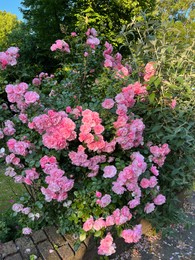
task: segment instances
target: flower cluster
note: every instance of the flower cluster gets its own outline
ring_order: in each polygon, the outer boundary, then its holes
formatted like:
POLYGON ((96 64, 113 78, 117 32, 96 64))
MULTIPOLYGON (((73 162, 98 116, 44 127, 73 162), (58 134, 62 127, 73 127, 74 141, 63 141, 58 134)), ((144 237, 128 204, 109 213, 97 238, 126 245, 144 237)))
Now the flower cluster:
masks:
POLYGON ((104 63, 104 67, 111 68, 112 68, 116 71, 117 71, 116 75, 121 78, 122 78, 131 74, 131 67, 127 65, 125 66, 121 64, 122 59, 122 55, 119 53, 116 54, 115 57, 111 55, 113 51, 113 49, 112 45, 107 42, 105 44, 106 49, 103 53, 103 55, 105 59, 104 63))
POLYGON ((115 252, 115 250, 116 246, 114 242, 113 244, 113 239, 110 233, 108 233, 105 238, 101 240, 100 245, 98 248, 98 254, 100 255, 104 255, 108 256, 114 254, 115 252))
POLYGON ((117 180, 114 183, 113 181, 113 185, 112 190, 117 194, 122 194, 126 191, 131 191, 133 196, 137 199, 139 199, 141 196, 141 190, 138 184, 138 179, 140 175, 146 171, 147 165, 144 161, 144 157, 138 152, 134 152, 131 156, 132 163, 128 166, 124 168, 121 172, 119 172, 117 180))
POLYGON ((27 91, 28 87, 28 84, 24 82, 22 82, 16 85, 8 84, 5 89, 5 90, 7 94, 8 101, 11 103, 16 103, 18 109, 23 113, 29 105, 30 105, 38 101, 39 99, 39 95, 37 92, 31 91, 27 91))
POLYGON ((4 122, 5 128, 4 126, 3 132, 6 136, 10 136, 14 135, 14 134, 16 131, 17 130, 13 127, 15 126, 13 122, 9 120, 7 120, 4 122))
POLYGON ((96 46, 100 44, 100 40, 96 37, 97 35, 97 31, 93 28, 89 28, 86 33, 87 37, 88 37, 86 43, 86 44, 90 46, 90 48, 95 49, 96 46))
POLYGON ((38 76, 37 74, 35 78, 33 78, 32 83, 34 86, 40 86, 42 81, 42 80, 46 79, 50 79, 55 77, 54 76, 52 73, 49 77, 48 73, 41 72, 38 76))
POLYGON ((66 148, 68 145, 68 141, 73 141, 76 137, 76 132, 74 131, 76 126, 74 122, 69 118, 68 119, 67 115, 64 111, 56 112, 52 110, 49 110, 47 114, 43 114, 34 118, 32 122, 28 124, 28 125, 30 129, 34 129, 40 133, 40 134, 45 133, 42 137, 43 144, 48 148, 50 149, 54 149, 58 150, 66 148))
POLYGON ((13 203, 12 209, 13 211, 19 213, 20 212, 26 215, 28 215, 30 213, 31 209, 30 207, 24 207, 24 205, 23 204, 15 203, 14 205, 13 203))
POLYGON ((102 163, 106 162, 106 156, 104 155, 98 155, 94 156, 89 159, 88 160, 88 156, 85 152, 85 148, 81 145, 80 145, 77 152, 71 151, 68 155, 71 160, 72 164, 78 166, 84 167, 89 169, 91 171, 88 173, 88 177, 93 177, 97 175, 99 171, 99 164, 102 163))
POLYGON ((62 201, 68 198, 68 191, 69 191, 73 188, 74 184, 74 180, 70 179, 69 179, 64 175, 65 173, 63 170, 59 169, 57 162, 55 157, 51 157, 45 156, 41 158, 40 163, 43 170, 48 176, 45 179, 45 181, 48 185, 47 189, 46 187, 41 187, 41 191, 45 196, 45 200, 49 202, 52 200, 62 201))
POLYGON ((137 225, 132 229, 123 230, 121 236, 122 237, 123 237, 126 243, 136 243, 140 240, 142 233, 142 227, 140 223, 139 225, 137 225))
POLYGON ((118 209, 118 208, 112 212, 112 214, 107 216, 105 219, 102 217, 95 220, 93 219, 95 218, 91 217, 85 221, 85 222, 83 225, 83 230, 87 232, 93 229, 97 231, 102 230, 100 229, 116 225, 122 225, 129 221, 132 217, 132 215, 130 212, 129 208, 126 206, 125 205, 122 209, 118 209))
POLYGON ((147 63, 145 67, 144 78, 145 81, 149 81, 151 77, 155 75, 156 71, 155 67, 154 66, 154 62, 151 62, 147 63))
POLYGON ((17 59, 19 56, 18 51, 19 53, 19 48, 17 47, 12 47, 8 48, 5 52, 0 52, 0 69, 4 70, 9 65, 13 66, 17 64, 17 59))
POLYGON ((168 144, 164 144, 161 146, 150 146, 150 152, 151 152, 153 156, 152 157, 152 161, 158 165, 160 167, 162 167, 165 161, 166 157, 166 156, 170 151, 169 146, 168 148, 168 144))
POLYGON ((80 128, 79 140, 80 142, 84 142, 90 150, 95 151, 103 149, 105 146, 105 142, 103 136, 101 135, 104 130, 104 128, 102 124, 101 125, 102 120, 100 119, 99 114, 88 109, 87 109, 82 112, 83 119, 82 117, 82 124, 80 128))
POLYGON ((67 43, 63 40, 57 39, 59 40, 56 40, 54 44, 52 44, 51 48, 50 46, 51 51, 55 51, 59 49, 61 52, 65 52, 70 53, 70 49, 68 43, 67 43))
POLYGON ((33 181, 39 178, 39 173, 37 173, 35 168, 31 168, 33 169, 29 169, 25 170, 25 177, 23 177, 23 182, 28 185, 32 185, 33 181))
POLYGON ((15 154, 15 155, 19 155, 26 156, 31 146, 31 143, 28 141, 18 141, 13 138, 12 138, 8 140, 7 144, 9 151, 15 154))

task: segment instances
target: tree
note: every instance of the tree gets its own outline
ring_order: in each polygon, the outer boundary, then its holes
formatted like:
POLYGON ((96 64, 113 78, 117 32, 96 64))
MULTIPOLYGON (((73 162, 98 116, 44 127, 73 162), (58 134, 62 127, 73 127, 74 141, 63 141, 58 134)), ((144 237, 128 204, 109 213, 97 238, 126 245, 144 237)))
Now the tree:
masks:
POLYGON ((17 16, 10 13, 4 11, 0 11, 0 48, 5 48, 6 42, 8 36, 12 31, 15 28, 19 25, 19 21, 17 20, 17 16))
POLYGON ((77 31, 85 30, 90 27, 95 27, 97 31, 100 31, 101 35, 111 42, 116 42, 116 46, 119 41, 115 37, 121 29, 123 25, 128 24, 134 15, 138 14, 141 10, 149 12, 154 8, 156 0, 113 0, 109 1, 101 0, 96 1, 82 0, 28 0, 23 0, 21 10, 26 21, 27 25, 34 35, 36 39, 36 43, 37 47, 36 52, 38 56, 42 58, 42 63, 46 69, 48 66, 48 57, 51 58, 50 47, 51 45, 56 39, 63 38, 64 34, 69 35, 72 31, 79 30, 77 31))

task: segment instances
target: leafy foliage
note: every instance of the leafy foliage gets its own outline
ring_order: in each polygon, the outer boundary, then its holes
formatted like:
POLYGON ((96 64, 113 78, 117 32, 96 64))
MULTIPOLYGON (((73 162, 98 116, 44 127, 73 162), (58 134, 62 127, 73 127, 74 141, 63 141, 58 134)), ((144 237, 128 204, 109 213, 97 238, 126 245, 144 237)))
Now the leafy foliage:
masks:
POLYGON ((14 15, 10 13, 4 11, 0 11, 0 49, 6 48, 5 47, 7 39, 7 37, 12 31, 12 30, 18 26, 19 22, 17 19, 16 15, 14 15))

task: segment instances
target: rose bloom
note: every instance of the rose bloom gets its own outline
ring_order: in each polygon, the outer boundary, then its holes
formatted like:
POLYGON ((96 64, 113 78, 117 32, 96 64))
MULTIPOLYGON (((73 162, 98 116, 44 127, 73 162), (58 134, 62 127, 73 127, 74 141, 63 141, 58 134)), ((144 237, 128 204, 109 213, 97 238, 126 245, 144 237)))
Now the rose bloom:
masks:
POLYGON ((109 99, 105 99, 102 104, 102 107, 106 109, 111 109, 113 107, 115 103, 113 99, 107 98, 109 99))
POLYGON ((26 104, 28 104, 35 103, 38 99, 39 101, 39 97, 38 93, 37 93, 33 91, 27 91, 24 96, 26 104))
POLYGON ((147 203, 144 209, 144 213, 145 212, 148 214, 152 212, 153 210, 154 212, 155 207, 154 203, 147 203))
POLYGON ((143 178, 140 183, 140 186, 143 188, 148 188, 150 184, 150 181, 148 179, 144 178, 143 178))
POLYGON ((111 202, 111 196, 108 194, 105 195, 100 199, 97 200, 96 203, 99 204, 100 207, 104 207, 108 206, 111 202))
POLYGON ((113 239, 110 233, 108 233, 105 238, 100 241, 100 246, 98 248, 98 254, 100 255, 104 255, 108 256, 113 254, 117 251, 115 251, 116 246, 114 242, 113 244, 113 239))
POLYGON ((93 217, 89 217, 91 218, 87 219, 83 225, 83 230, 87 232, 88 231, 92 229, 94 224, 94 222, 93 217))
POLYGON ((159 174, 159 172, 156 166, 152 165, 150 169, 151 172, 156 176, 160 175, 159 174))
POLYGON ((22 211, 24 206, 22 204, 16 203, 14 205, 13 203, 12 210, 16 212, 17 212, 17 213, 22 211))
POLYGON ((102 193, 98 191, 96 191, 96 196, 97 198, 101 198, 102 197, 102 193))
POLYGON ((117 170, 115 166, 111 165, 112 166, 108 166, 104 167, 104 172, 103 177, 106 178, 111 178, 115 176, 117 172, 117 170))
POLYGON ((36 86, 42 85, 41 84, 41 80, 39 78, 35 78, 32 80, 32 84, 36 86))
POLYGON ((160 194, 154 199, 154 203, 157 205, 161 205, 165 203, 166 201, 166 197, 164 195, 160 194))
POLYGON ((22 234, 27 235, 31 234, 32 233, 32 229, 28 227, 26 227, 22 229, 22 234))
POLYGON ((74 37, 78 36, 77 35, 77 33, 75 32, 71 32, 71 36, 74 37))
POLYGON ((96 231, 98 231, 105 227, 106 226, 106 222, 102 219, 104 218, 100 218, 96 220, 95 221, 93 227, 96 231))
POLYGON ((28 215, 30 213, 31 209, 30 207, 25 207, 27 208, 23 208, 22 211, 23 214, 28 215))
POLYGON ((137 225, 132 229, 127 229, 122 231, 121 235, 122 239, 123 237, 125 241, 127 243, 136 243, 141 239, 142 231, 142 225, 140 224, 138 225, 137 225))

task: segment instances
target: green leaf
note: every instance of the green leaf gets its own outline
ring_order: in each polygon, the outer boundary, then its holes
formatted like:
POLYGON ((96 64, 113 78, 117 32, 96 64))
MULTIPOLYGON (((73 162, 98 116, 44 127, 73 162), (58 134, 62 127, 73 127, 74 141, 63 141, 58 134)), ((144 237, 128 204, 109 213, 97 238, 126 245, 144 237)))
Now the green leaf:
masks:
POLYGON ((85 240, 86 238, 86 233, 81 233, 83 234, 80 234, 79 238, 81 242, 85 240))
POLYGON ((155 97, 155 93, 153 91, 149 96, 149 100, 152 105, 154 102, 155 97))
POLYGON ((95 237, 100 237, 102 233, 100 229, 98 232, 97 230, 94 234, 95 237))

